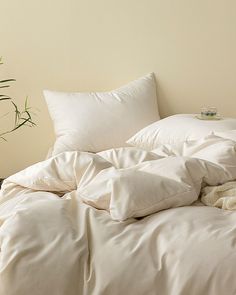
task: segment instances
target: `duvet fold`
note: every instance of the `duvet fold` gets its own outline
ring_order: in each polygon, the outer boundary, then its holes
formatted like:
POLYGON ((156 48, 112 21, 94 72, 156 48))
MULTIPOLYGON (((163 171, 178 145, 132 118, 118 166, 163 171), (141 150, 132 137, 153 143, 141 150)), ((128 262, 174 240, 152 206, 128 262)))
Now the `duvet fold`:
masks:
POLYGON ((82 152, 66 152, 30 167, 10 177, 4 181, 0 195, 0 295, 118 295, 122 294, 137 295, 149 294, 184 295, 211 295, 236 295, 235 271, 236 257, 236 211, 219 210, 211 206, 233 209, 218 197, 222 191, 227 192, 227 197, 234 197, 236 169, 235 141, 214 136, 173 151, 166 147, 152 152, 131 148, 113 149, 97 154, 82 152), (195 202, 203 191, 203 201, 210 196, 214 196, 213 201, 204 206, 195 202))
MULTIPOLYGON (((112 219, 120 221, 135 217, 142 217, 166 209, 182 206, 188 206, 198 199, 201 189, 206 186, 215 186, 223 184, 236 179, 236 161, 235 142, 212 135, 199 141, 187 143, 181 148, 183 156, 175 155, 164 157, 156 152, 152 153, 132 148, 115 149, 97 154, 82 152, 68 152, 62 153, 47 160, 36 164, 10 177, 4 182, 0 204, 9 198, 13 189, 14 191, 22 187, 25 195, 27 191, 45 191, 52 192, 60 196, 76 190, 77 198, 96 208, 108 211, 112 219)), ((223 208, 230 209, 229 205, 223 208)))

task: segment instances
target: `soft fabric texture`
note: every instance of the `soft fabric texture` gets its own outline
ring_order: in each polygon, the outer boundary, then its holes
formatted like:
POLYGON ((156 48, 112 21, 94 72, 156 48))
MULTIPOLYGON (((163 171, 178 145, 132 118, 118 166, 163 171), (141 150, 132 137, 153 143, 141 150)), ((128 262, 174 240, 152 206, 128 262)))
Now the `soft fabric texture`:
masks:
POLYGON ((109 92, 71 93, 56 92, 45 90, 44 94, 54 126, 56 137, 56 141, 51 155, 66 151, 82 151, 97 152, 112 148, 125 146, 126 139, 142 128, 159 119, 156 90, 155 75, 151 73, 120 88, 109 92))
MULTIPOLYGON (((232 168, 236 169, 233 161, 231 168, 223 162, 219 164, 193 157, 171 156, 157 155, 132 149, 117 149, 97 154, 78 152, 68 152, 60 154, 48 160, 32 166, 10 177, 4 181, 0 195, 0 294, 15 295, 49 294, 54 295, 111 295, 130 294, 141 295, 145 294, 192 295, 236 295, 235 273, 236 257, 236 212, 201 205, 197 202, 190 204, 197 196, 202 186, 215 186, 233 181, 232 168), (82 189, 90 186, 103 173, 113 174, 114 185, 124 190, 124 195, 115 188, 113 196, 118 198, 114 204, 119 209, 124 202, 124 213, 131 206, 138 204, 145 207, 147 203, 157 197, 164 198, 173 190, 188 187, 192 193, 184 194, 175 200, 174 207, 180 205, 184 206, 160 211, 141 219, 131 218, 121 222, 113 221, 109 211, 97 209, 83 202, 79 193, 82 189), (137 204, 133 204, 131 198, 127 201, 127 190, 137 204), (151 182, 158 179, 153 192, 151 182), (157 195, 164 189, 164 195, 157 195)), ((229 151, 222 146, 222 157, 229 151)), ((108 187, 108 196, 112 195, 108 187)))
POLYGON ((215 135, 223 138, 229 139, 235 141, 236 141, 236 129, 234 130, 230 130, 222 132, 214 132, 215 135))
POLYGON ((134 217, 142 217, 165 209, 189 205, 198 199, 199 194, 203 180, 210 184, 218 184, 227 180, 227 176, 224 170, 217 167, 209 162, 204 162, 197 159, 178 157, 169 157, 163 159, 145 162, 131 168, 125 169, 106 169, 97 174, 92 181, 85 186, 78 188, 78 195, 88 204, 100 209, 104 209, 109 212, 113 220, 122 221, 134 217))
POLYGON ((205 136, 211 134, 215 131, 225 131, 229 130, 236 129, 236 119, 230 118, 225 118, 221 120, 208 120, 200 120, 196 118, 194 114, 178 114, 165 118, 154 123, 144 128, 139 131, 126 142, 131 145, 136 147, 143 148, 150 151, 157 148, 161 145, 166 144, 170 144, 173 148, 173 146, 181 144, 186 141, 196 140, 200 139, 205 136))
POLYGON ((208 186, 204 188, 203 187, 202 193, 201 200, 205 205, 210 206, 216 207, 228 210, 236 210, 236 181, 232 181, 234 182, 228 182, 222 185, 218 186, 208 186))
POLYGON ((201 139, 200 140, 188 141, 173 147, 170 145, 165 145, 158 148, 151 152, 155 154, 159 157, 180 156, 192 157, 196 158, 209 161, 218 165, 224 168, 230 176, 229 177, 236 180, 236 169, 235 171, 236 163, 236 142, 230 139, 225 138, 217 136, 212 134, 201 139))
POLYGON ((80 152, 75 152, 65 152, 48 159, 44 161, 38 163, 23 170, 20 174, 10 177, 10 179, 13 177, 14 180, 17 175, 17 183, 23 186, 29 187, 35 190, 41 190, 66 192, 76 189, 78 185, 85 184, 91 180, 95 175, 103 169, 108 168, 112 166, 108 161, 98 155, 92 153, 80 152), (74 174, 73 177, 70 173, 72 170, 74 174))
POLYGON ((132 147, 123 147, 125 148, 121 148, 111 149, 97 153, 99 155, 103 158, 107 160, 109 162, 116 168, 127 168, 136 165, 145 161, 155 160, 161 158, 163 158, 163 156, 159 156, 154 153, 148 152, 142 149, 140 149, 132 147))
POLYGON ((236 142, 229 139, 225 139, 214 135, 211 135, 197 141, 193 141, 184 143, 183 148, 181 155, 186 156, 194 157, 200 159, 206 160, 216 164, 224 168, 230 175, 231 179, 236 179, 236 169, 235 171, 236 163, 236 142))

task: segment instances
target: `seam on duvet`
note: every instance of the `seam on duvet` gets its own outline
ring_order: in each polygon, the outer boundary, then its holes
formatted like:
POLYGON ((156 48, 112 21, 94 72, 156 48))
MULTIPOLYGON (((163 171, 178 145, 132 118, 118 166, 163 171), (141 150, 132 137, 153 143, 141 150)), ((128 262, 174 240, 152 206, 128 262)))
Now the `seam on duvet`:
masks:
MULTIPOLYGON (((166 201, 166 200, 170 199, 174 197, 179 197, 179 196, 190 192, 192 191, 191 189, 186 191, 176 194, 178 195, 171 195, 171 196, 160 201, 156 203, 151 205, 152 206, 149 206, 144 209, 143 208, 141 209, 133 210, 128 212, 127 215, 134 214, 138 212, 141 212, 156 206, 161 203, 166 201)), ((163 208, 162 210, 164 210, 163 208)))

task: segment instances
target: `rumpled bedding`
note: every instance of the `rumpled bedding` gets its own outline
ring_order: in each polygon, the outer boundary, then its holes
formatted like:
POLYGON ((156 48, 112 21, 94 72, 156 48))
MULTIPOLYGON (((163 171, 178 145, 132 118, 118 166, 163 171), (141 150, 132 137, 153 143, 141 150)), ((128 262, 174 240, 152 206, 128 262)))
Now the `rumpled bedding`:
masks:
POLYGON ((222 185, 216 186, 208 186, 204 188, 203 187, 202 193, 201 200, 204 204, 208 206, 212 206, 220 208, 227 210, 236 210, 236 181, 231 181, 233 182, 228 182, 222 185))
POLYGON ((235 144, 233 140, 212 135, 197 142, 188 144, 175 151, 165 147, 149 152, 133 148, 123 148, 106 151, 96 154, 81 152, 66 152, 32 166, 12 176, 5 180, 0 195, 0 295, 76 295, 118 295, 123 294, 134 295, 153 294, 169 295, 236 294, 235 270, 236 260, 236 212, 205 206, 197 200, 202 190, 226 184, 236 180, 236 165, 235 144), (141 181, 144 174, 145 181, 141 181))

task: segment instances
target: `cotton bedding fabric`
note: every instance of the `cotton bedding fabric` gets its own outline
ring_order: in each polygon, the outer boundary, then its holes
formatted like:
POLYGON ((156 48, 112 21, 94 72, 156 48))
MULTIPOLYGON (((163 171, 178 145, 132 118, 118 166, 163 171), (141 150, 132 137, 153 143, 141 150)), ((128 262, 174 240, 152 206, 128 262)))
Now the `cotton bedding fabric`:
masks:
POLYGON ((231 181, 233 182, 228 182, 222 185, 210 187, 205 187, 202 192, 202 195, 201 200, 205 205, 210 206, 216 207, 228 210, 236 210, 236 181, 231 181))
MULTIPOLYGON (((189 156, 184 155, 180 156, 166 148, 158 151, 148 152, 133 148, 114 149, 96 154, 77 152, 66 152, 30 167, 12 176, 5 180, 0 195, 0 295, 6 295, 118 295, 123 294, 132 295, 155 294, 168 295, 208 295, 236 294, 235 270, 236 260, 236 212, 205 206, 197 200, 201 187, 222 185, 236 179, 235 141, 213 136, 181 149, 189 156), (99 210, 85 203, 80 194, 81 189, 89 186, 100 174, 111 169, 117 171, 142 167, 147 167, 164 160, 176 162, 179 158, 189 161, 195 166, 186 168, 186 175, 193 175, 197 165, 202 169, 195 171, 196 176, 201 174, 197 187, 195 182, 188 184, 192 188, 191 201, 181 204, 174 202, 163 210, 137 218, 128 218, 121 222, 112 219, 110 210, 99 210), (208 161, 208 155, 212 155, 208 161)), ((148 192, 143 198, 140 206, 145 206, 149 197, 148 192)), ((174 177, 176 170, 168 168, 170 180, 174 177)), ((160 168, 153 170, 155 175, 160 175, 160 168)), ((180 185, 188 178, 179 180, 180 185)), ((128 197, 132 195, 127 186, 128 197)), ((127 205, 133 206, 132 202, 127 205)))
POLYGON ((44 93, 45 98, 55 131, 56 139, 54 146, 51 151, 52 155, 67 151, 83 151, 98 152, 107 149, 125 146, 127 138, 142 128, 160 119, 157 102, 156 82, 154 73, 150 73, 119 88, 108 92, 68 93, 45 90, 44 93))

